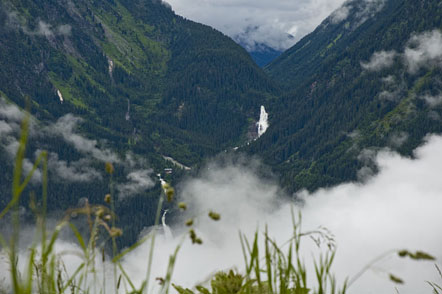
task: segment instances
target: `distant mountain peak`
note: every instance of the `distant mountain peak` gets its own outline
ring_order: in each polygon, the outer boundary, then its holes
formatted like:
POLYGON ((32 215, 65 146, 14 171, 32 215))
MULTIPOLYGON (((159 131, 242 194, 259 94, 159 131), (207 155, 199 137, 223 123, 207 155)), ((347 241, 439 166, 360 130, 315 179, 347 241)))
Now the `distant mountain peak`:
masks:
POLYGON ((271 32, 275 34, 270 36, 261 26, 249 26, 241 33, 233 37, 236 42, 249 52, 252 58, 258 66, 263 67, 265 66, 281 55, 284 50, 295 43, 295 37, 287 33, 280 34, 282 33, 271 32))
POLYGON ((269 29, 263 26, 254 25, 256 26, 247 26, 241 33, 239 33, 232 37, 236 42, 242 46, 249 52, 260 52, 266 51, 270 48, 277 51, 283 51, 295 44, 295 37, 291 34, 280 31, 269 30, 269 29))

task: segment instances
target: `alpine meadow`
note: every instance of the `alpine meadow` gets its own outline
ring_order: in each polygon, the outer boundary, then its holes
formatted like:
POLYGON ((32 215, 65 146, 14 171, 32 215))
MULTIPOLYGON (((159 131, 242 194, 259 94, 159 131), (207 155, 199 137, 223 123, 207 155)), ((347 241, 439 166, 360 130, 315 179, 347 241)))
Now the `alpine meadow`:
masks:
POLYGON ((442 293, 442 179, 442 2, 438 0, 169 0, 0 0, 0 294, 333 294, 442 293))

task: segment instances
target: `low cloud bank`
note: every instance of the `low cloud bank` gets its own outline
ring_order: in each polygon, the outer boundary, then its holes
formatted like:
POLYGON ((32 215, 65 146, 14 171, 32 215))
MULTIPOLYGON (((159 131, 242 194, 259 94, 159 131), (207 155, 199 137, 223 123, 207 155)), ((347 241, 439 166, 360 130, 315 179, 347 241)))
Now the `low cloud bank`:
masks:
POLYGON ((442 32, 438 29, 424 32, 417 34, 413 34, 410 38, 402 53, 399 53, 393 50, 391 51, 382 51, 374 53, 368 62, 361 62, 361 67, 366 70, 371 71, 379 71, 392 66, 395 62, 395 57, 400 56, 403 64, 407 69, 410 74, 414 74, 423 68, 432 68, 437 67, 442 68, 442 32))
POLYGON ((284 50, 290 47, 304 36, 314 30, 321 22, 344 2, 344 0, 325 0, 311 1, 307 0, 295 1, 277 0, 273 1, 261 0, 244 0, 240 1, 224 0, 168 0, 174 10, 178 14, 188 18, 211 26, 219 30, 234 39, 240 37, 243 44, 249 50, 259 50, 259 44, 264 44, 276 50, 284 50), (289 34, 294 36, 290 38, 289 34))
MULTIPOLYGON (((378 153, 375 160, 381 172, 364 183, 346 183, 330 189, 323 189, 311 194, 303 192, 298 195, 303 201, 302 209, 304 230, 309 231, 325 225, 335 236, 337 248, 335 271, 341 283, 345 277, 354 275, 374 258, 392 249, 424 250, 434 255, 439 261, 442 257, 442 235, 439 230, 442 219, 442 184, 440 180, 442 137, 430 135, 424 145, 416 150, 414 159, 405 158, 388 150, 378 153)), ((235 267, 243 270, 243 258, 238 236, 239 229, 250 237, 259 225, 261 232, 267 223, 271 235, 281 244, 291 236, 291 222, 290 209, 293 204, 283 200, 277 195, 282 193, 275 182, 256 176, 259 165, 243 165, 219 166, 215 164, 209 166, 201 176, 185 182, 180 198, 188 203, 190 210, 184 218, 198 216, 196 223, 197 234, 206 242, 201 246, 193 246, 187 241, 179 256, 174 276, 176 283, 190 287, 202 281, 215 271, 235 267), (210 221, 206 214, 213 209, 221 214, 221 219, 217 224, 210 221)), ((414 262, 392 256, 377 264, 356 282, 350 289, 350 293, 393 293, 395 285, 388 280, 388 274, 392 273, 404 279, 406 283, 398 288, 401 293, 421 293, 431 291, 425 281, 439 281, 440 277, 431 262, 414 262)), ((161 238, 156 249, 156 276, 164 276, 166 258, 174 246, 174 242, 161 238)), ((139 260, 146 260, 146 247, 132 253, 124 262, 135 277, 138 271, 139 260)), ((315 244, 306 238, 306 262, 315 250, 315 244)), ((175 226, 171 229, 176 237, 182 230, 180 226, 175 226)), ((313 268, 310 264, 310 275, 313 275, 313 268)))
MULTIPOLYGON (((305 201, 302 208, 304 230, 309 231, 325 225, 335 236, 337 249, 335 271, 341 283, 345 277, 354 275, 373 259, 389 250, 396 249, 424 250, 434 255, 439 261, 442 257, 442 236, 439 229, 442 222, 442 184, 440 180, 442 137, 430 135, 424 145, 415 151, 415 160, 403 157, 390 151, 380 151, 375 160, 381 172, 364 183, 346 183, 330 189, 323 189, 311 194, 304 192, 297 195, 305 201)), ((239 243, 238 229, 250 236, 258 226, 263 230, 264 224, 268 225, 270 234, 281 244, 291 236, 291 225, 290 208, 293 204, 279 199, 280 190, 276 184, 256 176, 256 166, 241 165, 222 167, 211 165, 200 177, 186 182, 181 196, 190 206, 189 216, 201 215, 196 225, 197 232, 206 243, 201 247, 188 244, 182 250, 177 262, 175 281, 188 287, 203 280, 213 271, 234 267, 243 269, 243 259, 239 243), (213 223, 205 216, 212 208, 222 215, 220 223, 213 223)), ((388 280, 388 274, 392 273, 404 279, 406 283, 398 288, 401 293, 418 293, 431 292, 425 280, 439 282, 440 278, 432 262, 414 262, 392 256, 377 264, 357 281, 350 289, 350 293, 393 293, 395 285, 388 280)), ((158 268, 165 262, 170 241, 162 240, 157 248, 158 268)), ((126 259, 127 266, 131 268, 144 253, 139 250, 126 259)), ((315 244, 306 238, 306 262, 315 250, 315 244)), ((171 228, 176 235, 180 228, 171 228)), ((310 275, 313 275, 313 268, 310 264, 310 275)), ((160 271, 156 275, 165 275, 160 271)))
MULTIPOLYGON (((337 248, 334 271, 341 283, 345 277, 351 277, 377 256, 393 249, 423 250, 433 255, 440 261, 442 257, 440 225, 442 221, 442 182, 439 177, 442 166, 442 136, 428 136, 424 145, 415 151, 415 159, 404 158, 393 152, 386 150, 364 156, 375 160, 380 172, 361 183, 346 183, 330 189, 323 189, 314 193, 302 192, 297 195, 302 201, 301 207, 285 199, 282 191, 271 177, 263 176, 263 167, 255 160, 243 160, 238 163, 210 164, 201 172, 200 176, 186 180, 179 187, 178 200, 188 203, 188 210, 170 227, 174 237, 167 236, 161 227, 157 228, 159 234, 155 248, 152 281, 151 285, 156 284, 155 277, 165 277, 168 258, 188 230, 183 223, 188 218, 195 218, 195 232, 204 241, 203 245, 192 245, 188 236, 184 237, 184 244, 178 256, 173 280, 177 284, 190 287, 207 280, 215 271, 235 268, 243 272, 243 259, 238 234, 239 230, 251 238, 257 227, 262 231, 267 223, 270 234, 282 245, 292 234, 290 209, 294 206, 302 211, 304 232, 324 226, 334 234, 337 248), (221 214, 221 219, 216 223, 206 215, 212 210, 221 214)), ((394 293, 396 287, 403 294, 427 293, 431 291, 425 280, 441 282, 432 262, 419 262, 401 259, 393 255, 378 263, 351 286, 349 293, 394 293), (405 285, 396 286, 388 280, 389 272, 405 280, 405 285)), ((150 244, 146 243, 130 253, 123 259, 123 267, 138 286, 145 277, 150 244)), ((71 273, 82 260, 69 252, 80 251, 75 244, 59 241, 57 252, 64 252, 63 260, 71 273)), ((310 276, 314 275, 310 256, 318 252, 313 241, 306 238, 304 252, 310 276)), ((136 185, 144 186, 146 173, 136 172, 127 178, 136 185)), ((0 279, 8 280, 7 262, 0 256, 0 279)), ((107 272, 112 266, 106 263, 107 272)), ((112 281, 110 272, 108 280, 112 281)))
MULTIPOLYGON (((303 216, 303 227, 305 231, 314 230, 321 226, 328 228, 335 235, 337 250, 334 271, 340 281, 355 274, 377 256, 393 249, 423 250, 432 254, 440 261, 442 257, 440 225, 442 221, 442 181, 440 180, 442 136, 429 136, 424 145, 416 150, 414 159, 404 158, 388 150, 379 152, 375 158, 381 172, 364 183, 346 183, 330 189, 323 189, 311 194, 304 191, 297 196, 304 200, 301 209, 303 216)), ((187 202, 189 209, 181 218, 195 217, 196 234, 203 239, 203 245, 191 245, 187 236, 178 257, 173 279, 176 284, 191 287, 208 279, 213 272, 233 268, 243 271, 243 258, 238 236, 239 229, 250 237, 259 226, 262 231, 266 223, 271 235, 281 244, 291 237, 291 221, 290 210, 293 204, 279 196, 282 192, 275 182, 257 175, 262 167, 257 162, 226 165, 211 164, 197 177, 184 182, 178 200, 187 202), (221 220, 215 223, 206 216, 211 209, 221 214, 221 220)), ((431 291, 425 280, 439 282, 440 278, 432 263, 400 259, 393 255, 378 263, 351 286, 349 293, 394 293, 396 287, 402 293, 426 293, 431 291), (388 280, 388 273, 393 273, 406 281, 404 285, 396 286, 388 280)), ((152 279, 165 276, 168 259, 186 230, 179 220, 171 229, 175 237, 171 239, 162 233, 161 226, 154 253, 155 257, 153 268, 152 279)), ((147 243, 125 257, 123 264, 129 275, 138 285, 145 276, 149 247, 147 243)), ((317 251, 314 242, 306 238, 304 253, 310 276, 314 276, 310 256, 317 251)), ((60 252, 75 249, 72 244, 58 243, 60 252)), ((69 258, 79 258, 66 256, 67 265, 78 263, 79 260, 70 262, 69 258)))
POLYGON ((241 43, 248 51, 259 51, 264 45, 274 49, 283 51, 292 46, 303 37, 312 31, 328 17, 328 23, 335 24, 345 21, 350 15, 354 15, 353 29, 357 27, 378 13, 384 6, 387 0, 365 0, 361 1, 349 0, 318 0, 314 1, 306 0, 291 1, 283 0, 243 0, 239 1, 225 0, 168 0, 175 12, 192 20, 212 26, 241 43))
MULTIPOLYGON (((152 171, 145 160, 129 152, 123 156, 118 155, 106 146, 106 142, 88 138, 79 133, 78 128, 84 120, 71 114, 66 114, 58 119, 55 123, 43 123, 30 116, 30 140, 50 138, 58 138, 75 149, 81 157, 76 160, 67 160, 54 152, 48 151, 48 163, 49 169, 57 180, 69 183, 79 183, 90 182, 103 179, 103 171, 96 169, 97 162, 103 163, 108 162, 119 165, 126 173, 126 181, 117 185, 120 199, 142 193, 154 186, 154 182, 151 177, 152 171)), ((6 154, 11 163, 15 158, 18 147, 21 130, 21 122, 25 116, 25 112, 12 103, 8 103, 5 99, 0 96, 0 151, 6 154)), ((23 164, 25 175, 32 169, 33 162, 43 150, 37 149, 34 154, 34 158, 25 158, 23 164)), ((37 168, 31 181, 36 184, 40 183, 42 178, 41 172, 37 168)))

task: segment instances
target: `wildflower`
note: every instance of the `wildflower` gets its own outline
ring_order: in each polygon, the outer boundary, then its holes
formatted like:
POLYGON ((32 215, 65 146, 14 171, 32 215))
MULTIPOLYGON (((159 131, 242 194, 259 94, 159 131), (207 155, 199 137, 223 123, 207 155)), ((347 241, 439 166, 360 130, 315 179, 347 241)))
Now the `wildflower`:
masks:
POLYGON ((197 236, 194 230, 192 228, 189 232, 192 243, 192 244, 196 244, 201 245, 203 242, 201 238, 197 237, 197 236))
POLYGON ((429 254, 421 251, 417 251, 417 252, 413 254, 409 254, 410 258, 414 259, 415 260, 435 260, 435 258, 429 254))
POLYGON ((164 193, 168 202, 171 202, 175 193, 174 189, 165 181, 163 179, 159 179, 161 180, 161 185, 164 193))
POLYGON ((399 257, 405 257, 409 255, 409 252, 406 250, 402 250, 398 252, 399 257))
POLYGON ((216 221, 220 220, 220 216, 221 218, 220 214, 216 213, 212 211, 210 211, 208 215, 212 220, 216 221))
POLYGON ((402 284, 405 282, 400 278, 399 277, 392 275, 394 274, 390 274, 389 277, 391 281, 397 284, 402 284))
POLYGON ((421 251, 417 251, 414 253, 410 252, 406 250, 402 250, 398 252, 399 257, 403 257, 402 258, 409 256, 408 257, 414 260, 435 260, 435 258, 429 254, 421 251))
POLYGON ((172 202, 175 192, 173 188, 171 187, 169 187, 165 192, 166 198, 168 202, 172 202))
POLYGON ((185 225, 190 227, 191 226, 193 225, 194 221, 191 217, 190 219, 188 219, 185 223, 185 225))
POLYGON ((107 194, 104 199, 105 202, 109 204, 110 204, 111 200, 111 195, 109 194, 107 194))
POLYGON ((97 209, 96 213, 95 211, 96 216, 101 218, 104 214, 104 209, 102 208, 98 208, 100 209, 97 209))
POLYGON ((109 174, 113 174, 114 170, 114 168, 112 164, 113 163, 107 162, 105 164, 105 171, 109 174))
POLYGON ((113 239, 114 238, 122 236, 123 232, 122 230, 118 228, 112 227, 110 230, 110 235, 113 239))
POLYGON ((184 211, 187 209, 187 204, 183 202, 180 202, 178 205, 179 208, 184 211))

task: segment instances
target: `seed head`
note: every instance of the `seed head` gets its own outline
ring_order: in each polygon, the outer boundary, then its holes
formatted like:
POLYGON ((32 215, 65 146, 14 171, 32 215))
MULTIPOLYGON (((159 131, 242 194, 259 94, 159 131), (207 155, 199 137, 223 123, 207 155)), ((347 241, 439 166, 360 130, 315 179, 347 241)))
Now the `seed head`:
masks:
POLYGON ((435 258, 429 254, 421 251, 417 251, 416 253, 408 255, 410 256, 410 258, 417 260, 435 260, 435 258))
POLYGON ((123 233, 123 231, 119 228, 112 227, 110 230, 110 236, 113 238, 121 237, 123 233))
POLYGON ((173 200, 173 199, 175 192, 173 188, 171 187, 170 187, 166 190, 165 191, 166 198, 168 202, 172 202, 173 200))
POLYGON ((216 213, 212 211, 210 211, 208 215, 212 220, 216 221, 220 220, 220 216, 221 218, 220 214, 216 213))
POLYGON ((197 236, 194 230, 193 229, 189 230, 190 240, 191 238, 192 244, 196 244, 201 245, 203 242, 201 238, 197 237, 197 236))
POLYGON ((403 258, 404 257, 405 257, 410 254, 409 253, 407 250, 401 250, 398 252, 398 256, 403 258))
POLYGON ((404 281, 400 278, 392 274, 389 274, 389 279, 393 282, 397 284, 404 284, 404 281))
POLYGON ((191 217, 190 219, 188 219, 185 223, 185 225, 189 227, 193 225, 194 221, 191 217))
POLYGON ((108 194, 106 195, 105 196, 104 201, 109 204, 111 203, 111 196, 112 195, 108 194))
POLYGON ((96 216, 101 218, 104 214, 104 209, 102 208, 98 208, 100 209, 97 209, 96 213, 95 211, 96 216))
POLYGON ((114 168, 112 164, 113 163, 107 162, 105 164, 105 171, 109 174, 113 174, 114 172, 114 168))
POLYGON ((183 202, 180 202, 178 205, 179 208, 184 211, 187 209, 187 204, 183 202))

